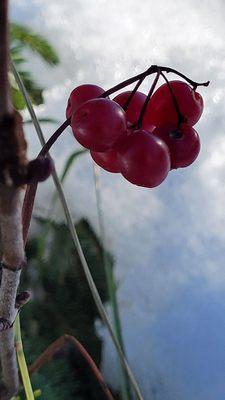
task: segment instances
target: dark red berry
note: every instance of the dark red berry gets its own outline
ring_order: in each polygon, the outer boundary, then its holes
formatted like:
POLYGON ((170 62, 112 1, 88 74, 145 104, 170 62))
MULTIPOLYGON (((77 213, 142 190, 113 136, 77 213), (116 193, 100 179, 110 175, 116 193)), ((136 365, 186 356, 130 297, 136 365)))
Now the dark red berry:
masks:
POLYGON ((75 138, 85 147, 93 151, 104 152, 112 149, 121 138, 125 135, 127 130, 125 114, 122 108, 115 102, 108 99, 101 98, 87 101, 87 102, 80 106, 72 116, 71 125, 75 138))
MULTIPOLYGON (((128 107, 125 110, 127 121, 132 124, 133 124, 137 123, 141 110, 146 98, 146 95, 141 92, 137 91, 134 95, 129 103, 128 107)), ((123 92, 116 96, 113 100, 118 103, 123 108, 125 104, 132 92, 130 91, 125 91, 127 92, 123 92)))
POLYGON ((80 105, 87 101, 98 97, 104 93, 104 89, 96 85, 90 84, 85 84, 77 87, 70 94, 66 110, 66 117, 67 119, 77 110, 80 105))
POLYGON ((130 182, 139 186, 150 188, 157 186, 165 179, 170 169, 170 159, 169 150, 166 144, 162 140, 150 133, 144 130, 135 130, 127 139, 127 140, 118 152, 118 156, 122 175, 130 182))
POLYGON ((160 126, 153 131, 153 134, 163 140, 164 140, 168 147, 170 152, 171 162, 171 169, 174 169, 182 167, 186 167, 194 162, 198 155, 200 150, 200 143, 199 136, 192 126, 185 124, 181 124, 178 129, 177 126, 173 124, 166 124, 161 126, 160 126))
POLYGON ((118 160, 118 156, 117 151, 113 149, 107 152, 96 152, 92 151, 90 152, 93 160, 101 167, 107 171, 109 172, 116 173, 120 172, 119 164, 118 160))
MULTIPOLYGON (((160 86, 151 98, 148 104, 143 120, 143 128, 148 130, 149 126, 153 125, 158 126, 163 124, 170 123, 178 124, 178 117, 177 113, 170 90, 166 82, 164 85, 160 86)), ((195 125, 199 119, 203 111, 203 100, 201 95, 197 92, 192 89, 187 83, 180 81, 171 81, 170 85, 177 100, 178 105, 181 113, 186 119, 186 123, 190 125, 195 125)))

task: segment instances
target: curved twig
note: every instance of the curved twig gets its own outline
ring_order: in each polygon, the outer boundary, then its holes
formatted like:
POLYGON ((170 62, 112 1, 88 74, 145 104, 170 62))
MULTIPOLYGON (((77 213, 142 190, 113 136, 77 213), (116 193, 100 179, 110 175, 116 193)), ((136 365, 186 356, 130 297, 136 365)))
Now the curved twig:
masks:
POLYGON ((76 349, 85 361, 90 369, 92 373, 95 377, 103 392, 107 400, 114 400, 112 395, 104 380, 102 375, 95 363, 89 354, 80 342, 74 337, 70 335, 65 334, 59 338, 55 341, 49 346, 45 350, 29 368, 29 374, 33 374, 36 372, 44 365, 49 361, 63 348, 70 343, 76 349))

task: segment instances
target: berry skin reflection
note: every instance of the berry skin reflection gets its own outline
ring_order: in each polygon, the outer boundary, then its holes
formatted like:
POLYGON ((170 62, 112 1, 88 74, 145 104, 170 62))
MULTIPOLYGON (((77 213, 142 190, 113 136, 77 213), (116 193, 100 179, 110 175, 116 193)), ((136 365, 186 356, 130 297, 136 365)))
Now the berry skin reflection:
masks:
POLYGON ((110 173, 121 173, 129 182, 142 187, 152 188, 162 184, 171 169, 186 167, 194 162, 200 152, 200 142, 198 134, 192 126, 196 124, 203 112, 203 98, 195 89, 199 86, 208 86, 209 82, 201 83, 196 83, 178 72, 167 67, 152 66, 145 72, 127 80, 107 91, 96 85, 88 84, 79 86, 71 92, 66 111, 66 117, 71 119, 71 125, 74 136, 85 148, 89 149, 92 159, 101 167, 110 173), (137 90, 145 77, 154 73, 158 73, 147 97, 144 93, 137 90), (122 92, 110 101, 109 95, 136 81, 137 83, 133 91, 122 92), (175 73, 185 79, 188 83, 178 80, 168 81, 162 71, 175 73), (161 75, 167 81, 154 92, 155 87, 161 75))

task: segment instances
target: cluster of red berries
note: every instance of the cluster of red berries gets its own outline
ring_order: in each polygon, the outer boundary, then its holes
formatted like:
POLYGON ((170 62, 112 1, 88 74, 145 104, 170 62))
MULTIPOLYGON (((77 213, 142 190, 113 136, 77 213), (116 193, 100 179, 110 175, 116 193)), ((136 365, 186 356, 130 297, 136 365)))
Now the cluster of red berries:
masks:
MULTIPOLYGON (((113 90, 106 92, 101 88, 90 84, 82 85, 74 89, 70 95, 66 111, 66 117, 71 119, 71 126, 75 137, 79 143, 89 150, 94 161, 100 166, 109 172, 120 173, 130 182, 137 185, 150 188, 157 186, 164 180, 171 169, 185 167, 191 164, 199 154, 200 148, 199 136, 192 126, 199 120, 203 110, 203 100, 200 94, 196 92, 196 87, 192 87, 183 81, 175 80, 166 83, 159 87, 151 97, 151 90, 148 96, 137 90, 138 86, 132 91, 122 92, 110 101, 107 94, 113 90)), ((156 79, 154 86, 158 83, 156 79)))

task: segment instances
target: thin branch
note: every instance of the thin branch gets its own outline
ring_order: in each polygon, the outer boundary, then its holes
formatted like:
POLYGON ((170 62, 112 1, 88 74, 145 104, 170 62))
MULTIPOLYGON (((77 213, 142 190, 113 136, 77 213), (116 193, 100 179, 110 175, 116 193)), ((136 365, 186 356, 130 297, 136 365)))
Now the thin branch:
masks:
POLYGON ((53 134, 49 139, 44 145, 41 150, 38 156, 41 156, 46 155, 52 146, 56 141, 65 129, 70 125, 71 119, 70 117, 69 119, 65 120, 61 125, 53 134))
POLYGON ((100 386, 107 400, 113 400, 113 397, 105 382, 104 381, 103 377, 95 363, 84 347, 82 345, 76 338, 70 335, 65 334, 52 343, 37 359, 29 368, 29 373, 32 374, 36 372, 43 366, 48 362, 63 348, 70 344, 72 345, 74 349, 78 351, 87 364, 88 367, 100 386))
POLYGON ((178 124, 179 125, 186 122, 188 120, 182 115, 178 101, 169 81, 163 72, 161 72, 161 76, 163 77, 166 82, 167 85, 170 92, 170 93, 173 103, 175 109, 177 114, 178 124))
POLYGON ((38 184, 39 183, 35 182, 30 185, 28 185, 25 193, 22 211, 22 218, 23 232, 23 236, 24 246, 26 246, 28 235, 28 233, 31 221, 35 198, 37 190, 38 184))
POLYGON ((138 128, 140 129, 142 125, 142 121, 150 99, 154 91, 160 76, 160 71, 158 70, 155 78, 147 96, 144 103, 139 116, 137 124, 138 128))
POLYGON ((169 67, 160 66, 154 65, 152 65, 145 71, 118 84, 106 91, 100 96, 99 97, 105 98, 119 90, 120 90, 129 85, 130 85, 135 82, 141 80, 143 80, 148 76, 158 72, 158 70, 164 71, 168 73, 173 73, 181 77, 186 80, 189 84, 196 88, 199 86, 208 86, 210 82, 209 81, 201 83, 197 82, 194 81, 178 71, 169 67))

